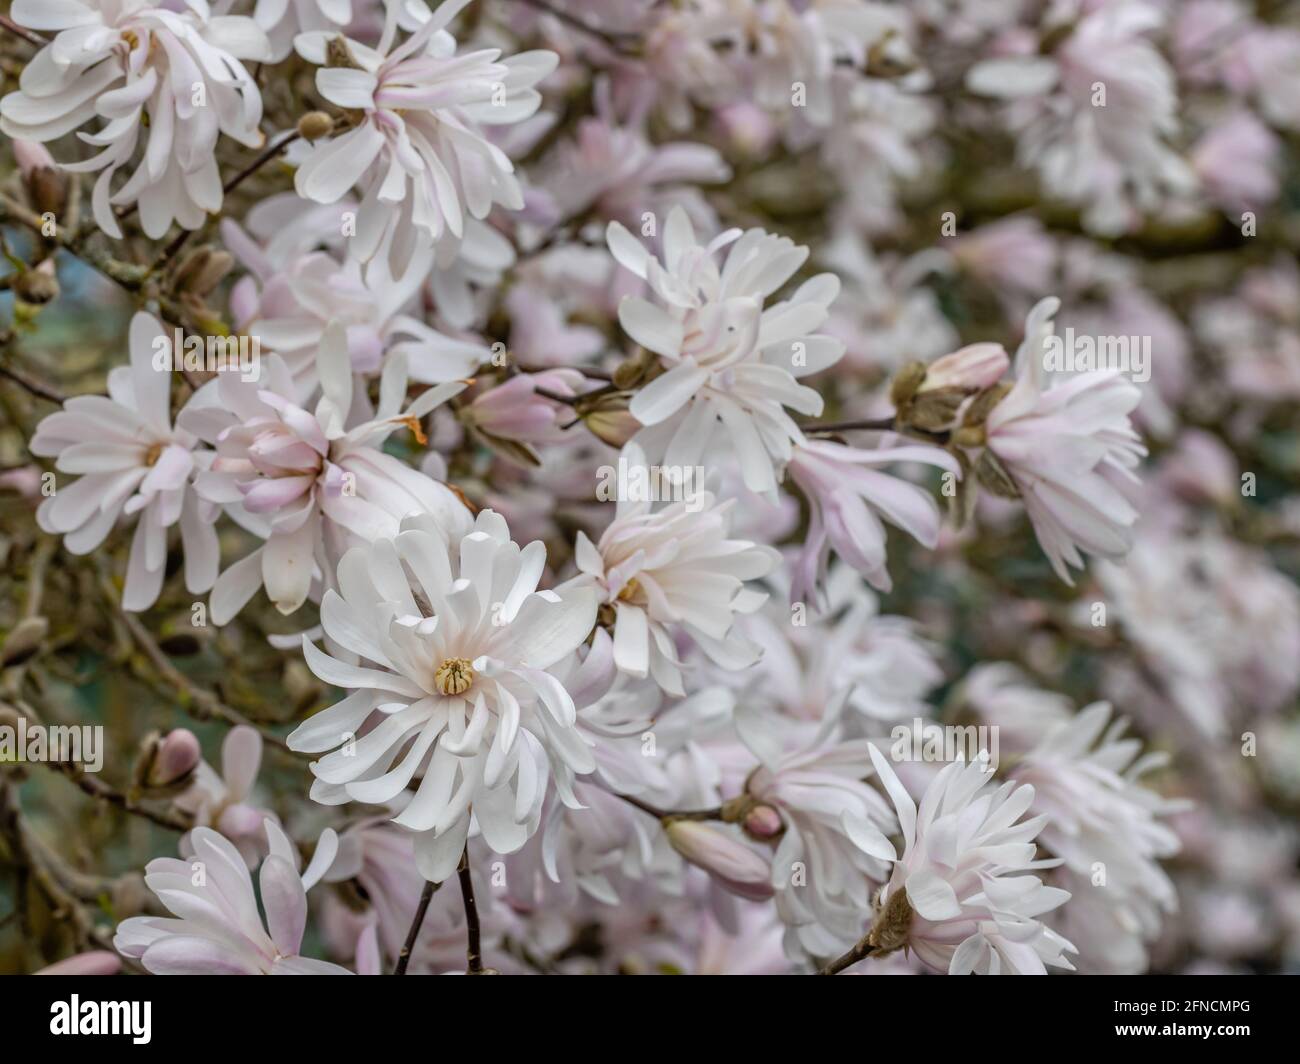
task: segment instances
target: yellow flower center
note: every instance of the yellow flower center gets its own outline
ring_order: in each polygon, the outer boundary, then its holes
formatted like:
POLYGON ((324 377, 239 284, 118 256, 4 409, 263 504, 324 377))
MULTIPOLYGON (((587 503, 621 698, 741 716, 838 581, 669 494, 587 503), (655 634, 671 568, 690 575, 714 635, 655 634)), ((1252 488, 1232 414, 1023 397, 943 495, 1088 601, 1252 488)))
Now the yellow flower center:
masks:
POLYGON ((435 672, 435 685, 441 694, 449 696, 460 695, 470 688, 476 675, 468 659, 461 658, 451 658, 441 662, 435 672))

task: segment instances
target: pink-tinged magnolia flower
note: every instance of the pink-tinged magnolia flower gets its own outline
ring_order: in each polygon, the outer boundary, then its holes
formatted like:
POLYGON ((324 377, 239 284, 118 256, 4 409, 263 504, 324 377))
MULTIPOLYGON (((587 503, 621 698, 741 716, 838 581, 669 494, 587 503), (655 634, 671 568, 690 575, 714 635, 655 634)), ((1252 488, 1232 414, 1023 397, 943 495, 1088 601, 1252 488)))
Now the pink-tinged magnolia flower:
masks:
POLYGON ((1196 183, 1190 168, 1166 141, 1178 130, 1178 99, 1174 72, 1149 38, 1166 20, 1159 6, 1142 0, 1112 0, 1084 14, 1050 56, 1033 52, 984 60, 970 68, 965 84, 974 92, 1011 101, 1009 119, 1018 130, 1020 159, 1036 168, 1050 193, 1084 205, 1084 222, 1089 230, 1104 234, 1123 233, 1133 225, 1137 212, 1158 208, 1164 196, 1189 192, 1196 183))
POLYGON ((1054 275, 1057 259, 1056 243, 1037 218, 1025 215, 1002 219, 979 227, 952 240, 948 246, 958 264, 997 290, 1009 288, 1035 298, 1045 296, 1054 275))
MULTIPOLYGON (((839 711, 829 707, 824 725, 797 748, 769 757, 747 778, 744 795, 749 802, 756 803, 744 821, 749 836, 763 840, 779 834, 771 860, 770 879, 776 893, 776 909, 786 927, 786 950, 791 959, 832 956, 844 951, 861 937, 865 914, 871 909, 871 882, 883 882, 896 853, 886 836, 897 828, 890 806, 864 780, 874 773, 866 740, 836 741, 833 731, 839 711), (766 816, 755 814, 775 811, 778 831, 773 832, 766 816)), ((754 753, 762 758, 761 744, 755 744, 754 753)))
POLYGON ((550 444, 567 439, 560 423, 572 420, 572 408, 538 391, 570 397, 580 394, 585 377, 576 370, 556 369, 533 373, 518 373, 499 385, 480 394, 459 412, 462 421, 480 430, 489 436, 524 443, 550 444))
POLYGON ((159 0, 72 0, 52 5, 43 0, 16 0, 11 10, 14 21, 28 29, 57 32, 53 41, 22 71, 19 90, 0 101, 0 129, 8 136, 43 142, 55 140, 98 117, 106 122, 97 132, 79 136, 102 152, 85 162, 65 163, 65 171, 100 172, 91 197, 95 222, 111 237, 122 235, 112 207, 138 204, 141 227, 150 238, 161 238, 173 222, 195 230, 222 206, 223 192, 215 151, 221 133, 254 149, 262 144, 260 93, 240 59, 269 59, 269 41, 251 18, 210 15, 207 3, 193 3, 180 12, 166 9, 159 0), (114 193, 111 187, 115 174, 134 160, 143 135, 147 139, 131 177, 114 193))
POLYGON ((196 467, 195 436, 181 427, 172 428, 170 402, 172 340, 153 316, 141 311, 132 318, 129 335, 130 367, 115 367, 108 375, 108 396, 77 396, 66 401, 62 409, 40 421, 30 446, 34 455, 56 458, 56 470, 80 476, 43 502, 37 512, 38 524, 48 533, 65 535, 64 544, 73 554, 84 555, 100 545, 121 517, 139 515, 130 552, 122 606, 133 611, 148 609, 159 596, 166 566, 169 529, 178 524, 185 555, 185 584, 190 593, 206 592, 216 578, 219 549, 213 524, 218 510, 195 495, 189 480, 196 467), (166 365, 156 369, 155 359, 166 365))
POLYGON ((989 765, 981 760, 951 762, 929 783, 919 809, 884 756, 872 745, 869 754, 899 816, 905 848, 879 898, 869 942, 883 953, 906 947, 932 969, 950 974, 1046 974, 1046 966, 1074 968, 1065 954, 1077 952, 1074 946, 1038 919, 1070 900, 1067 891, 1045 886, 1034 872, 1061 862, 1036 859, 1034 839, 1046 824, 1044 815, 1018 822, 1034 801, 1034 787, 1007 782, 993 790, 989 765))
POLYGON ((39 970, 32 974, 44 976, 105 976, 118 974, 122 966, 120 958, 110 952, 101 950, 84 952, 55 963, 39 970))
POLYGON ((394 822, 416 832, 415 863, 426 878, 440 883, 456 869, 473 821, 494 852, 513 853, 536 831, 550 783, 566 805, 574 806, 573 779, 596 768, 590 747, 576 729, 576 710, 570 693, 548 670, 588 638, 596 621, 597 597, 591 589, 569 587, 561 594, 537 589, 547 554, 541 541, 519 549, 500 515, 484 509, 469 532, 455 537, 427 513, 406 518, 397 537, 350 550, 339 563, 338 592, 327 590, 320 606, 324 634, 343 650, 373 664, 355 666, 323 653, 304 638, 306 663, 323 681, 352 691, 344 701, 306 721, 289 739, 292 748, 310 752, 335 751, 314 764, 313 798, 327 804, 394 801, 420 772, 422 781, 394 822), (377 709, 380 722, 358 739, 362 723, 377 709))
MULTIPOLYGON (((196 767, 193 785, 175 799, 176 806, 191 815, 198 826, 215 828, 238 849, 249 867, 255 866, 263 848, 263 825, 273 814, 255 804, 253 793, 261 765, 264 740, 254 727, 240 725, 230 729, 223 742, 220 774, 204 760, 196 767)), ((181 842, 180 849, 183 855, 193 852, 188 834, 181 842)))
MULTIPOLYGON (((333 203, 357 186, 362 197, 351 251, 358 259, 371 259, 388 236, 398 262, 404 262, 420 237, 455 247, 464 235, 466 218, 484 219, 495 203, 519 211, 525 203, 510 159, 484 134, 482 126, 515 124, 532 116, 542 101, 534 86, 554 70, 559 57, 548 51, 534 51, 502 59, 500 49, 493 48, 458 54, 456 41, 445 29, 470 0, 446 0, 401 45, 396 44, 401 3, 388 3, 384 30, 376 48, 345 40, 352 66, 334 65, 317 71, 316 88, 327 101, 346 110, 363 112, 359 124, 340 135, 317 141, 297 171, 294 185, 301 196, 322 203, 333 203)), ((341 39, 328 33, 304 33, 295 42, 300 56, 323 67, 341 39)))
MULTIPOLYGON (((1073 883, 1071 903, 1055 918, 1064 931, 1076 926, 1069 910, 1090 905, 1115 910, 1114 923, 1128 928, 1135 942, 1116 954, 1144 953, 1142 946, 1158 937, 1164 918, 1178 907, 1174 886, 1158 862, 1174 855, 1181 849, 1176 833, 1159 819, 1191 806, 1164 798, 1141 784, 1141 776, 1168 763, 1168 754, 1152 753, 1141 757, 1141 740, 1123 735, 1128 723, 1122 718, 1111 719, 1111 705, 1101 702, 1088 706, 1049 735, 1010 770, 1010 779, 1034 786, 1033 810, 1048 818, 1039 838, 1041 845, 1063 861, 1073 883), (1093 881, 1099 867, 1104 870, 1104 883, 1093 881)), ((1108 955, 1098 952, 1096 943, 1079 940, 1081 964, 1094 971, 1110 971, 1108 955)))
POLYGON ((1039 542, 1058 576, 1072 587, 1068 566, 1084 567, 1080 551, 1117 561, 1130 550, 1137 512, 1114 483, 1121 478, 1138 483, 1134 470, 1147 452, 1129 418, 1141 399, 1140 390, 1117 369, 1090 371, 1048 383, 1046 342, 1055 333, 1052 318, 1060 304, 1054 297, 1041 301, 1027 318, 1025 338, 1016 354, 1016 384, 987 417, 987 446, 1020 494, 1039 542))
POLYGON ((825 321, 840 284, 833 274, 820 274, 801 285, 789 300, 764 308, 764 301, 791 278, 807 258, 807 249, 761 229, 729 230, 705 246, 700 245, 685 210, 673 208, 663 232, 663 265, 619 223, 611 223, 606 233, 610 251, 623 266, 648 284, 660 304, 638 297, 625 298, 619 307, 619 321, 629 337, 666 361, 666 371, 639 390, 630 404, 631 413, 648 428, 636 437, 650 460, 684 468, 696 466, 715 439, 728 438, 739 460, 746 486, 757 492, 775 492, 777 481, 773 466, 790 460, 793 445, 804 437, 784 408, 815 417, 823 408, 821 396, 795 379, 826 369, 840 358, 845 347, 837 340, 814 332, 825 321), (725 262, 719 269, 714 254, 730 245, 725 262))
POLYGON ((960 466, 948 452, 925 445, 882 446, 874 450, 863 450, 827 440, 811 439, 796 446, 787 466, 788 475, 807 497, 811 512, 809 528, 796 567, 790 594, 795 601, 815 596, 825 577, 828 560, 832 549, 879 590, 889 590, 893 584, 886 565, 886 533, 882 517, 911 535, 927 549, 935 548, 942 518, 936 501, 923 488, 870 467, 897 462, 918 462, 934 466, 960 477, 960 466))
POLYGON ((299 956, 307 915, 306 891, 321 877, 324 861, 314 861, 300 878, 286 838, 268 821, 270 852, 261 865, 257 895, 245 863, 233 845, 214 830, 199 827, 193 832, 194 860, 159 858, 147 864, 145 882, 174 918, 135 917, 119 923, 113 945, 125 956, 137 958, 150 973, 164 975, 352 975, 339 965, 299 956), (259 893, 266 923, 257 905, 259 893))
POLYGON ((1009 663, 999 662, 978 665, 967 674, 960 686, 960 705, 974 714, 982 724, 999 729, 1001 748, 1015 754, 1027 751, 1073 719, 1073 705, 1067 696, 1041 689, 1019 668, 1009 663))
POLYGON ((1243 211, 1267 206, 1277 198, 1280 183, 1279 160, 1282 144, 1279 138, 1248 110, 1243 108, 1233 112, 1210 128, 1192 149, 1191 162, 1209 195, 1226 210, 1243 211))
POLYGON ((732 893, 751 900, 759 901, 771 898, 773 894, 771 867, 767 858, 723 828, 698 821, 675 819, 666 824, 665 833, 672 846, 684 859, 707 872, 713 880, 732 893))
MULTIPOLYGON (((433 248, 418 249, 402 274, 395 276, 387 259, 381 256, 365 264, 324 251, 301 251, 283 232, 284 224, 301 232, 313 243, 331 208, 307 206, 283 221, 281 230, 260 244, 233 222, 223 222, 223 236, 229 249, 252 271, 232 288, 231 305, 235 328, 259 342, 262 350, 280 354, 293 377, 300 397, 305 401, 316 389, 316 357, 328 324, 335 321, 346 330, 348 354, 354 372, 365 377, 379 376, 389 357, 404 357, 411 380, 435 385, 469 377, 492 354, 484 343, 454 338, 429 327, 414 313, 420 292, 434 267, 433 248)), ((264 224, 287 213, 278 203, 277 209, 249 220, 264 224)))
MULTIPOLYGON (((655 511, 652 503, 623 484, 614 519, 595 544, 580 530, 576 536, 575 559, 583 580, 595 581, 603 602, 613 609, 614 659, 619 669, 635 677, 651 676, 664 691, 680 696, 685 693, 674 635, 679 630, 690 637, 714 662, 728 669, 740 669, 757 659, 757 648, 732 626, 737 615, 757 611, 768 596, 744 585, 773 571, 780 559, 773 549, 729 537, 734 499, 720 503, 699 485, 690 485, 691 497, 655 511)), ((643 456, 633 443, 624 453, 628 468, 646 470, 643 456)))
POLYGON ((927 696, 945 680, 937 646, 924 637, 919 625, 910 618, 880 613, 879 601, 850 567, 841 563, 831 567, 826 585, 825 614, 814 623, 792 626, 789 606, 774 599, 763 613, 745 619, 742 630, 762 647, 763 655, 755 670, 758 675, 737 673, 736 682, 745 686, 742 700, 747 704, 765 703, 779 708, 783 717, 806 721, 821 721, 837 698, 847 696, 846 708, 862 716, 864 726, 879 721, 889 722, 930 715, 927 696))
POLYGON ((731 170, 715 147, 696 142, 653 143, 643 130, 646 99, 633 100, 631 117, 620 125, 606 80, 600 80, 593 91, 596 115, 578 122, 573 138, 562 141, 532 176, 536 184, 548 192, 562 220, 593 212, 597 217, 638 226, 643 212, 665 213, 672 202, 702 202, 698 184, 713 184, 730 179, 731 170))
POLYGON ((404 427, 420 436, 419 419, 467 386, 460 381, 429 388, 402 410, 406 392, 405 359, 390 356, 381 380, 379 410, 348 430, 354 408, 354 380, 344 327, 332 321, 325 330, 317 358, 322 393, 313 414, 296 404, 296 388, 283 361, 275 355, 262 359, 263 382, 253 382, 227 373, 202 388, 182 412, 179 420, 217 449, 209 470, 196 479, 196 489, 205 499, 221 505, 244 526, 267 541, 219 576, 210 597, 213 623, 227 624, 262 585, 280 613, 293 613, 307 598, 315 581, 330 581, 338 558, 349 546, 394 534, 403 515, 419 511, 432 514, 448 528, 464 527, 470 519, 462 501, 448 488, 379 449, 389 434, 404 427))

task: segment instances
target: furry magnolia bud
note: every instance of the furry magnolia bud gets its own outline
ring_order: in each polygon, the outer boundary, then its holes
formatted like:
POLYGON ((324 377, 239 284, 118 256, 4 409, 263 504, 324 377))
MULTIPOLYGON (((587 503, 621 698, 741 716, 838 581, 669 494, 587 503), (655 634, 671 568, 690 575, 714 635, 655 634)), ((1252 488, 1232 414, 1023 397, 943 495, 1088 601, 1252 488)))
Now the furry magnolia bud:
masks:
POLYGON ((297 130, 300 136, 309 142, 313 142, 330 134, 334 124, 332 117, 324 111, 312 111, 302 116, 298 121, 297 130))

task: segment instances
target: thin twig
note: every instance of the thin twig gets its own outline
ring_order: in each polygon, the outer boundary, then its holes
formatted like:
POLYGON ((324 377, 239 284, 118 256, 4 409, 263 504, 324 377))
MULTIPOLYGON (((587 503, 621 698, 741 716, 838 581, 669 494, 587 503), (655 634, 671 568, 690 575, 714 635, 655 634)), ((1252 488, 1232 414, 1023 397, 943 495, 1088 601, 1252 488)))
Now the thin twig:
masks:
POLYGON ((604 30, 591 25, 583 19, 561 8, 557 8, 545 0, 520 0, 527 5, 542 13, 550 15, 569 27, 598 39, 620 55, 627 58, 640 58, 641 54, 635 42, 639 41, 639 35, 635 34, 604 30))
POLYGON ((843 955, 827 964, 816 973, 820 975, 835 975, 862 960, 875 955, 877 951, 868 941, 868 936, 864 936, 855 946, 843 955))
POLYGON ((719 820, 723 819, 723 811, 721 807, 686 811, 664 810, 633 796, 616 792, 612 792, 617 797, 655 818, 661 820, 679 820, 702 821, 719 820))
POLYGON ((86 794, 98 800, 105 801, 132 815, 139 816, 165 828, 183 833, 190 830, 193 825, 189 820, 166 812, 137 804, 132 798, 96 777, 86 774, 81 767, 71 762, 41 762, 48 768, 61 774, 73 782, 86 794))
POLYGON ((483 973, 481 946, 481 934, 479 918, 474 896, 468 857, 468 845, 461 856, 458 872, 466 914, 467 932, 467 966, 468 974, 474 975, 483 973))
POLYGON ((426 881, 411 925, 404 943, 399 953, 394 970, 394 975, 402 975, 406 974, 409 961, 433 895, 440 885, 430 881, 426 881))
POLYGON ((43 48, 48 42, 42 37, 18 25, 8 16, 0 15, 0 27, 15 35, 34 47, 43 48))
POLYGON ((121 608, 116 592, 106 574, 101 572, 100 583, 105 596, 116 606, 121 619, 131 637, 163 679, 181 695, 180 705, 199 719, 216 718, 232 725, 243 725, 257 729, 266 742, 284 751, 290 751, 285 740, 258 726, 212 693, 198 686, 175 667, 148 630, 135 615, 121 608))
POLYGON ((66 397, 51 386, 39 381, 10 365, 0 365, 0 374, 17 384, 32 395, 60 406, 66 401, 66 397))

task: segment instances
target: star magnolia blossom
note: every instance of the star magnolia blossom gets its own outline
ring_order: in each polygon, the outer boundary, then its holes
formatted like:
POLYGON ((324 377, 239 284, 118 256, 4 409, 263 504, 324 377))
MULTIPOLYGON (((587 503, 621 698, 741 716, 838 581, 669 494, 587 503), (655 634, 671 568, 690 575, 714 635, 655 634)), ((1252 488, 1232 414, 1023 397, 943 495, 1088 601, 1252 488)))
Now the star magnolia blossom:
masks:
MULTIPOLYGON (((864 913, 870 909, 870 881, 882 881, 896 852, 884 834, 895 829, 895 819, 886 801, 863 780, 873 773, 867 741, 835 741, 828 724, 802 749, 793 750, 756 769, 747 779, 745 794, 751 810, 745 826, 753 838, 780 835, 772 858, 771 883, 776 892, 776 909, 787 929, 786 950, 792 959, 829 956, 843 951, 860 938, 864 913), (765 809, 775 810, 780 824, 762 822, 754 812, 765 809), (802 880, 790 875, 798 864, 808 871, 802 880)), ((828 708, 827 721, 833 725, 837 714, 828 708)))
POLYGON ((611 254, 626 268, 645 281, 662 306, 638 297, 625 298, 619 308, 619 321, 629 337, 666 361, 666 371, 639 390, 630 404, 631 413, 648 428, 636 437, 651 460, 682 468, 695 467, 717 435, 728 435, 741 465, 745 484, 755 492, 776 492, 775 466, 789 461, 803 434, 784 408, 815 417, 824 407, 820 395, 795 379, 823 370, 842 357, 842 342, 816 333, 840 288, 836 276, 822 273, 801 285, 789 300, 764 308, 764 301, 791 278, 806 260, 809 250, 761 229, 729 230, 702 247, 684 210, 674 207, 664 228, 662 266, 620 223, 611 222, 606 233, 611 254), (721 270, 714 254, 731 245, 721 270))
POLYGON ((228 245, 253 272, 236 283, 230 298, 236 327, 284 359, 303 398, 309 397, 317 386, 316 357, 326 328, 333 320, 345 327, 349 358, 354 372, 367 377, 378 376, 390 356, 404 358, 411 380, 432 384, 465 379, 492 356, 484 344, 454 339, 434 330, 409 312, 434 262, 432 249, 417 251, 404 273, 395 278, 386 259, 380 256, 363 265, 352 258, 341 263, 330 253, 280 254, 258 245, 233 222, 222 228, 228 245))
POLYGON ((869 467, 894 462, 922 462, 959 477, 961 468, 950 453, 924 445, 883 446, 873 450, 861 450, 827 440, 807 440, 794 447, 787 470, 808 499, 811 513, 808 531, 796 567, 791 590, 793 600, 803 600, 824 584, 827 564, 832 549, 880 590, 889 591, 893 584, 886 565, 886 531, 881 516, 910 534, 925 547, 933 550, 938 540, 942 514, 932 496, 920 487, 869 467))
MULTIPOLYGON (((1040 838, 1044 846, 1060 858, 1084 894, 1098 890, 1091 877, 1099 863, 1106 869, 1105 905, 1138 940, 1156 938, 1162 917, 1178 908, 1175 887, 1158 862, 1180 851, 1178 835, 1158 818, 1191 807, 1186 803, 1168 800, 1140 784, 1141 776, 1168 763, 1168 755, 1159 752, 1141 756, 1141 741, 1123 734, 1128 723, 1120 717, 1111 722, 1112 708, 1105 702, 1092 704, 1058 727, 1011 769, 1011 779, 1034 786, 1033 808, 1048 818, 1040 838)), ((1085 957, 1092 953, 1089 942, 1080 942, 1085 957)), ((1089 957, 1105 965, 1106 957, 1089 957)), ((1077 897, 1071 907, 1080 907, 1077 897)))
POLYGON ((229 373, 204 386, 182 413, 180 420, 217 449, 211 468, 196 479, 196 490, 267 541, 227 570, 217 580, 210 600, 213 623, 224 624, 235 616, 262 584, 279 611, 290 614, 308 598, 314 578, 328 580, 340 555, 352 545, 395 533, 402 516, 419 510, 433 514, 449 528, 468 524, 466 507, 451 490, 379 449, 384 439, 400 427, 420 433, 419 419, 465 387, 461 381, 430 388, 401 412, 406 386, 404 359, 391 358, 381 384, 381 401, 376 416, 347 431, 343 425, 353 405, 353 380, 344 329, 333 322, 326 328, 317 362, 323 394, 313 415, 292 401, 296 390, 283 361, 273 356, 262 361, 262 371, 270 377, 266 387, 229 373))
MULTIPOLYGON (((375 49, 347 39, 348 65, 330 65, 316 73, 319 94, 338 107, 364 113, 357 126, 338 136, 317 142, 296 173, 295 186, 301 196, 324 204, 336 201, 357 185, 363 191, 352 252, 360 259, 372 258, 386 235, 398 234, 394 252, 408 259, 416 232, 455 248, 465 233, 466 218, 484 219, 495 203, 516 211, 525 205, 510 159, 482 132, 481 126, 516 124, 533 115, 542 100, 534 86, 554 70, 559 57, 548 51, 534 51, 502 59, 499 48, 457 54, 455 40, 445 29, 470 0, 445 0, 413 35, 394 48, 401 3, 389 3, 383 36, 375 49)), ((330 63, 342 39, 323 32, 300 35, 295 45, 302 57, 321 66, 330 63)))
POLYGON ((1117 561, 1129 551, 1138 513, 1115 483, 1122 479, 1139 483, 1133 471, 1147 452, 1129 418, 1141 399, 1140 390, 1118 370, 1089 371, 1049 383, 1045 366, 1047 340, 1055 333, 1052 318, 1060 304, 1056 298, 1041 300, 1027 318, 1025 339, 1016 354, 1016 385, 991 411, 986 422, 987 445, 1021 496, 1039 542, 1058 576, 1072 586, 1068 566, 1084 567, 1080 551, 1117 561))
POLYGON ((153 0, 16 0, 11 11, 16 23, 33 30, 58 32, 52 43, 22 70, 20 90, 0 100, 0 130, 12 137, 42 142, 56 140, 98 116, 106 122, 97 132, 80 136, 102 152, 85 162, 63 164, 66 171, 99 173, 91 198, 95 221, 107 235, 123 235, 112 208, 138 204, 141 227, 150 238, 161 238, 174 221, 187 229, 197 228, 222 207, 223 191, 214 150, 221 133, 249 147, 260 147, 262 103, 258 89, 240 61, 269 59, 269 41, 251 18, 209 15, 207 4, 197 0, 178 13, 153 0), (148 138, 131 178, 114 193, 111 187, 115 174, 134 159, 143 134, 148 138))
MULTIPOLYGON (((619 501, 615 518, 595 544, 579 530, 575 550, 578 569, 599 587, 601 597, 613 614, 614 656, 618 669, 637 677, 651 676, 667 693, 683 696, 682 673, 673 634, 679 630, 690 637, 715 663, 731 669, 742 668, 757 659, 758 647, 732 628, 736 616, 760 609, 767 595, 745 587, 746 581, 760 579, 775 568, 780 558, 773 549, 728 537, 735 500, 718 503, 712 494, 701 489, 691 502, 678 502, 656 511, 648 501, 619 501)), ((635 446, 629 448, 629 465, 644 464, 635 446)))
POLYGON ((1060 862, 1035 860, 1034 839, 1047 821, 1043 815, 1016 823, 1034 801, 1034 787, 1007 782, 990 791, 991 775, 985 761, 954 761, 943 768, 926 789, 919 811, 886 758, 872 745, 870 755, 879 776, 895 806, 906 846, 879 898, 869 943, 883 954, 906 946, 931 968, 951 974, 1045 974, 1045 965, 1073 969, 1065 954, 1077 949, 1037 919, 1068 901, 1067 891, 1044 886, 1034 871, 1060 862))
POLYGON ((149 608, 158 598, 166 566, 168 530, 179 522, 185 554, 185 583, 190 593, 205 593, 216 579, 219 551, 214 527, 216 508, 196 497, 189 483, 195 464, 195 435, 170 425, 171 340, 154 317, 141 311, 131 321, 129 339, 131 366, 114 368, 108 375, 108 396, 77 396, 66 401, 62 410, 42 419, 29 447, 34 455, 56 458, 57 471, 81 476, 41 503, 36 519, 46 532, 65 535, 65 546, 75 554, 85 554, 100 546, 121 516, 139 515, 129 558, 122 606, 132 612, 149 608), (168 369, 156 370, 153 359, 164 355, 168 369))
POLYGON ((565 804, 576 808, 572 779, 596 768, 589 744, 576 729, 576 707, 567 689, 548 671, 589 637, 596 620, 597 596, 591 588, 569 587, 562 593, 536 590, 545 565, 545 546, 536 541, 521 549, 511 541, 504 518, 485 509, 468 534, 450 538, 428 514, 408 517, 397 536, 349 551, 339 564, 338 591, 327 590, 320 606, 324 634, 346 652, 374 664, 356 666, 326 654, 304 639, 307 666, 323 681, 353 691, 345 700, 305 722, 289 739, 291 748, 310 752, 335 751, 311 766, 317 778, 311 796, 324 803, 393 801, 419 772, 423 776, 414 794, 393 821, 416 832, 415 861, 425 878, 439 883, 454 872, 474 821, 488 846, 500 854, 517 851, 537 829, 549 779, 565 804), (357 739, 364 721, 377 710, 379 722, 357 739))
POLYGON ((352 973, 336 964, 299 956, 307 915, 306 891, 321 878, 338 844, 320 846, 305 874, 300 877, 291 845, 270 820, 266 826, 271 851, 260 867, 259 892, 266 919, 264 924, 250 875, 240 854, 228 840, 209 828, 194 829, 194 861, 171 858, 156 858, 146 866, 145 883, 175 918, 134 917, 119 923, 113 945, 125 956, 136 958, 154 975, 347 975, 352 973), (202 877, 196 875, 195 861, 201 863, 202 877))

